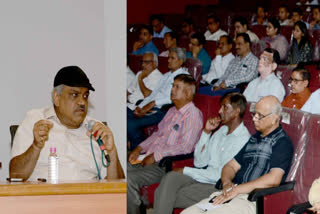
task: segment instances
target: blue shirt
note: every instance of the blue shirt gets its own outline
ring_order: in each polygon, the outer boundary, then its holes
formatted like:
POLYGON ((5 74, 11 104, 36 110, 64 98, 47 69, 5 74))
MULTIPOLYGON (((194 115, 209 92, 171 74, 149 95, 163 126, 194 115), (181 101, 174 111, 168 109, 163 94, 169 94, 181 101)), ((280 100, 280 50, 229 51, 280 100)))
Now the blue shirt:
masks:
POLYGON ((233 182, 239 184, 246 183, 250 181, 254 180, 260 177, 265 174, 269 173, 271 169, 275 168, 279 168, 284 171, 284 175, 281 180, 284 181, 290 169, 292 159, 293 155, 293 145, 291 140, 285 132, 280 125, 280 126, 266 136, 262 137, 260 132, 257 132, 253 135, 251 137, 247 143, 234 158, 241 166, 235 177, 233 182))
POLYGON ((153 36, 153 38, 164 38, 165 33, 173 31, 171 29, 164 25, 164 26, 161 31, 162 32, 158 33, 154 31, 153 36))
POLYGON ((138 49, 137 51, 133 51, 132 54, 137 55, 142 55, 146 53, 147 52, 153 52, 157 54, 158 56, 159 54, 159 52, 157 48, 151 40, 149 43, 148 43, 144 46, 138 49))
MULTIPOLYGON (((199 59, 201 61, 202 65, 202 70, 201 75, 207 74, 209 71, 211 63, 211 59, 210 57, 204 48, 202 48, 199 53, 198 52, 197 59, 199 59)), ((192 52, 188 51, 190 52, 187 52, 186 56, 189 58, 193 58, 193 56, 192 52)))

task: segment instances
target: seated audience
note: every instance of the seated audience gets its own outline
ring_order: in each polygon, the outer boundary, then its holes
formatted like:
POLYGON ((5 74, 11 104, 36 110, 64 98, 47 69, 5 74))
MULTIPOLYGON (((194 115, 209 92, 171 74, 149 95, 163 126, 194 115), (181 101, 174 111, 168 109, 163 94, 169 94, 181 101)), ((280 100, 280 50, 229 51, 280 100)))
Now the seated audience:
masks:
POLYGON ((308 5, 318 5, 318 0, 297 0, 296 5, 303 5, 301 6, 308 5))
POLYGON ((260 5, 258 5, 257 8, 257 13, 253 23, 251 24, 254 25, 267 25, 268 21, 266 17, 267 17, 268 13, 266 8, 264 6, 260 5))
POLYGON ((198 59, 201 61, 202 65, 202 70, 201 74, 203 75, 208 73, 210 67, 211 61, 211 59, 207 52, 204 48, 204 45, 206 41, 204 35, 199 32, 197 32, 192 35, 191 36, 189 46, 189 52, 187 52, 187 57, 189 58, 193 58, 198 59))
POLYGON ((163 42, 165 46, 165 48, 168 50, 161 52, 159 56, 168 57, 169 55, 170 49, 178 47, 177 46, 177 34, 173 31, 165 33, 163 42))
POLYGON ((228 34, 224 31, 220 29, 220 24, 221 24, 220 20, 217 16, 213 15, 209 15, 207 19, 207 26, 208 30, 206 31, 204 35, 206 39, 207 40, 218 41, 221 36, 223 35, 227 35, 228 34))
POLYGON ((203 124, 202 115, 201 111, 196 107, 192 101, 196 90, 196 82, 191 75, 181 74, 175 77, 171 91, 171 99, 175 106, 170 109, 158 126, 158 131, 154 132, 151 136, 144 141, 130 153, 128 158, 129 162, 127 166, 128 170, 127 189, 127 213, 130 214, 139 213, 139 205, 141 204, 141 200, 139 191, 142 186, 160 182, 161 178, 165 175, 165 167, 159 166, 159 162, 165 157, 191 153, 194 149, 194 147, 199 138, 203 124), (140 154, 145 154, 141 164, 132 165, 138 158, 140 154))
POLYGON ((221 106, 218 117, 210 118, 207 121, 199 141, 196 145, 194 153, 194 167, 186 167, 174 170, 163 177, 159 186, 155 192, 155 197, 153 211, 160 214, 171 214, 174 208, 186 208, 209 196, 215 189, 214 184, 220 179, 222 168, 237 154, 250 138, 250 134, 242 121, 246 108, 246 99, 241 93, 230 93, 225 95, 221 99, 221 106), (216 128, 218 130, 211 134, 216 128), (219 129, 220 123, 222 125, 219 129))
POLYGON ((285 95, 285 90, 282 83, 278 77, 274 73, 277 67, 280 62, 280 57, 278 51, 267 47, 261 55, 258 66, 258 71, 260 74, 260 76, 249 83, 243 94, 249 102, 257 102, 263 97, 271 95, 276 96, 281 103, 285 95))
POLYGON ((312 113, 313 114, 320 114, 320 89, 316 89, 318 90, 314 91, 306 102, 301 109, 301 110, 312 113))
POLYGON ((139 36, 139 40, 135 42, 133 46, 133 50, 132 54, 138 55, 142 55, 147 52, 153 52, 157 54, 158 56, 159 52, 157 48, 152 41, 152 29, 150 26, 144 25, 146 26, 141 27, 139 36))
POLYGON ((310 80, 310 74, 307 69, 298 68, 294 69, 291 75, 291 77, 289 81, 291 85, 291 94, 284 99, 281 106, 285 107, 297 109, 301 109, 302 107, 309 98, 311 94, 311 93, 308 87, 310 80))
POLYGON ((311 42, 309 41, 307 28, 304 22, 300 21, 299 21, 294 24, 293 37, 292 45, 291 46, 288 54, 287 63, 291 67, 295 68, 301 62, 308 62, 312 61, 313 53, 313 48, 311 42))
POLYGON ((309 26, 309 29, 320 29, 320 5, 316 5, 318 6, 313 7, 312 12, 313 16, 313 20, 311 22, 309 26))
POLYGON ((232 49, 233 42, 231 37, 227 35, 224 35, 220 37, 218 44, 218 46, 215 52, 216 56, 214 60, 211 63, 210 69, 208 73, 204 75, 202 75, 202 80, 204 84, 205 85, 209 84, 212 85, 224 74, 226 69, 232 60, 235 58, 231 51, 232 49))
POLYGON ((272 48, 278 51, 280 55, 280 59, 284 61, 287 57, 287 53, 289 48, 289 45, 287 39, 282 35, 280 35, 280 25, 278 20, 274 18, 273 18, 269 20, 267 25, 266 27, 266 31, 267 37, 265 37, 261 40, 264 41, 267 45, 267 46, 272 48))
POLYGON ((260 42, 259 41, 259 39, 257 35, 251 31, 249 29, 248 22, 246 18, 244 17, 236 17, 234 21, 235 32, 235 36, 240 33, 247 33, 249 37, 251 42, 254 43, 260 42))
MULTIPOLYGON (((222 187, 222 191, 215 190, 211 196, 198 203, 199 204, 207 203, 213 198, 212 205, 221 205, 213 209, 205 211, 209 214, 234 213, 243 214, 256 214, 256 202, 252 202, 248 200, 248 194, 254 190, 260 188, 264 188, 275 187, 285 180, 290 169, 291 162, 293 155, 293 145, 289 137, 282 128, 280 124, 281 105, 277 98, 273 96, 268 96, 261 99, 255 106, 255 110, 252 115, 255 128, 257 131, 249 140, 236 156, 223 167, 221 177, 222 187), (225 204, 228 200, 232 200, 225 204)), ((196 204, 182 212, 182 214, 197 214, 203 212, 196 204)))
MULTIPOLYGON (((258 58, 251 53, 250 46, 251 44, 249 36, 245 33, 237 34, 236 41, 236 50, 238 56, 231 61, 226 69, 225 73, 219 79, 213 86, 203 87, 199 89, 199 93, 211 95, 215 96, 216 95, 222 95, 227 92, 234 91, 238 84, 247 83, 256 78, 258 74, 257 70, 258 62, 258 58)), ((240 91, 239 89, 235 91, 240 91)))
POLYGON ((142 70, 137 73, 132 86, 128 88, 128 101, 127 106, 132 110, 133 110, 137 107, 136 105, 139 100, 143 100, 143 99, 151 94, 151 93, 156 87, 158 83, 162 76, 162 73, 157 69, 158 65, 158 58, 156 54, 152 52, 146 52, 143 56, 141 63, 142 70))
MULTIPOLYGON (((39 178, 48 178, 48 159, 51 147, 55 147, 59 156, 59 180, 84 180, 102 178, 115 179, 120 178, 124 178, 124 174, 118 158, 116 146, 115 148, 113 135, 109 127, 87 115, 88 107, 89 90, 95 91, 83 70, 76 66, 68 66, 59 70, 54 79, 52 94, 52 99, 53 105, 43 108, 29 111, 17 130, 14 140, 11 152, 12 157, 9 168, 11 178, 19 178, 35 181, 39 178), (109 166, 105 169, 102 165, 103 158, 100 154, 96 156, 98 165, 96 165, 92 158, 92 152, 90 148, 90 137, 92 133, 98 133, 92 140, 97 141, 100 137, 108 152, 111 161, 109 166), (91 132, 87 131, 87 127, 91 121, 95 121, 91 132)), ((98 143, 93 143, 92 148, 96 155, 101 153, 98 143)))
POLYGON ((143 132, 143 128, 149 126, 154 125, 159 123, 165 115, 166 111, 163 107, 166 105, 171 103, 170 95, 173 81, 175 76, 179 74, 189 74, 182 66, 186 59, 185 49, 180 48, 174 48, 170 50, 168 61, 168 67, 170 71, 164 74, 160 80, 157 86, 150 95, 143 99, 143 100, 134 111, 127 108, 127 136, 130 143, 130 149, 133 149, 141 143, 145 138, 145 136, 143 132))
POLYGON ((287 5, 281 5, 279 8, 279 14, 278 12, 279 18, 279 22, 281 26, 284 25, 291 25, 289 17, 290 14, 289 9, 287 5))
POLYGON ((320 178, 319 178, 315 180, 312 185, 309 192, 309 201, 312 206, 313 206, 310 210, 317 214, 320 214, 320 178))
POLYGON ((292 10, 291 22, 290 20, 292 26, 293 25, 297 22, 300 21, 301 21, 305 23, 308 30, 309 26, 309 23, 303 21, 303 12, 301 8, 299 7, 297 7, 292 10))
POLYGON ((156 38, 163 38, 165 34, 166 33, 172 31, 165 25, 164 24, 164 18, 160 15, 152 15, 150 19, 153 29, 153 37, 156 38))
POLYGON ((195 31, 196 33, 195 28, 196 30, 194 22, 192 19, 193 18, 185 18, 183 21, 182 26, 182 30, 183 36, 185 36, 189 38, 191 37, 191 35, 195 33, 195 31))

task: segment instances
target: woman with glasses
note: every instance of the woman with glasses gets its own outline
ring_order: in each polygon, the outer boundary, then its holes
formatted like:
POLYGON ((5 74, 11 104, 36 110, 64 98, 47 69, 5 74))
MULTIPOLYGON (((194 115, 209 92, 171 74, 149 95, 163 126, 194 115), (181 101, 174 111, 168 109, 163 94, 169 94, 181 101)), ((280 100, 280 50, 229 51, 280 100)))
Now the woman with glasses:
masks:
POLYGON ((283 100, 282 105, 284 107, 292 108, 297 109, 301 109, 302 107, 309 98, 311 94, 311 93, 308 87, 310 79, 310 73, 305 69, 294 69, 289 80, 292 93, 283 100))
POLYGON ((293 39, 292 44, 290 48, 288 56, 286 63, 290 65, 288 66, 295 68, 301 62, 308 62, 312 60, 313 52, 313 48, 311 43, 309 40, 308 35, 308 31, 305 23, 301 21, 299 21, 294 24, 293 35, 293 39))

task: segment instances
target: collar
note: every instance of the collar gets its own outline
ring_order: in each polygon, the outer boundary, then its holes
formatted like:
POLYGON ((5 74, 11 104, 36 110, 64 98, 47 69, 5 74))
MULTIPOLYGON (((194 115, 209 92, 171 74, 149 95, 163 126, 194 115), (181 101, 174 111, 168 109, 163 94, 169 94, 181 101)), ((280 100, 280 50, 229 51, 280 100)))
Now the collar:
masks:
POLYGON ((258 132, 255 134, 257 138, 261 139, 272 138, 273 138, 273 136, 278 134, 278 133, 282 131, 282 127, 280 123, 279 126, 270 133, 264 137, 262 137, 262 133, 260 132, 258 132))
MULTIPOLYGON (((54 120, 58 123, 66 128, 60 121, 56 114, 55 110, 53 106, 45 108, 44 113, 45 120, 46 119, 50 119, 54 120)), ((79 128, 84 127, 82 126, 86 127, 88 125, 89 121, 89 120, 87 116, 86 117, 83 122, 80 126, 79 128)))
POLYGON ((308 97, 312 94, 311 93, 309 89, 310 88, 305 88, 303 91, 297 94, 292 94, 295 96, 299 98, 303 98, 308 97))
POLYGON ((182 115, 186 113, 190 108, 194 107, 194 105, 192 101, 188 103, 178 110, 178 108, 177 110, 175 106, 176 111, 180 112, 182 115))
MULTIPOLYGON (((235 130, 230 134, 228 135, 241 136, 244 128, 246 128, 243 123, 242 121, 235 130)), ((224 125, 226 127, 224 135, 225 133, 226 137, 229 130, 228 126, 224 125)))

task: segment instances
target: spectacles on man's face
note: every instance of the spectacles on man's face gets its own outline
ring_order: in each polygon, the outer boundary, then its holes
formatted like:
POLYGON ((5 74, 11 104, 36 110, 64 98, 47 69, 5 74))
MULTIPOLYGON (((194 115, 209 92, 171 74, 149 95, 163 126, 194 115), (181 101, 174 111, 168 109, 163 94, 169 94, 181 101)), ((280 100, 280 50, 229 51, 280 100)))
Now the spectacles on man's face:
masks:
POLYGON ((251 114, 252 118, 255 118, 259 121, 273 114, 275 112, 272 112, 266 115, 264 115, 258 112, 252 112, 251 114))
POLYGON ((296 84, 302 81, 303 81, 305 80, 293 79, 295 78, 290 78, 289 81, 289 83, 295 83, 296 84))
POLYGON ((153 60, 141 60, 140 63, 142 64, 146 63, 144 64, 149 64, 153 62, 153 60))

